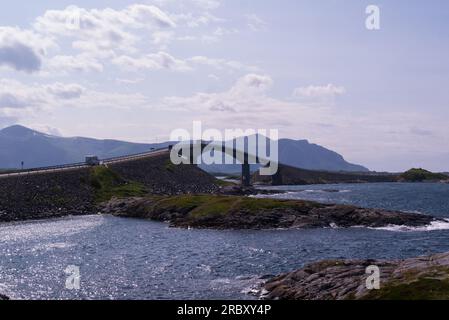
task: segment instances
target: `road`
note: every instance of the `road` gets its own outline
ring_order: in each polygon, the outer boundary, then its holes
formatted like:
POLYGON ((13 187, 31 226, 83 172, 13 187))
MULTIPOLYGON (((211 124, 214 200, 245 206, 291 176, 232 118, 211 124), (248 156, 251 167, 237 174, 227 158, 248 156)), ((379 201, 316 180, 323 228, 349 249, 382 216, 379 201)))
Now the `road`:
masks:
MULTIPOLYGON (((83 168, 87 168, 92 167, 83 163, 76 163, 64 165, 23 170, 0 174, 0 178, 15 177, 25 176, 29 175, 42 174, 53 172, 61 172, 74 170, 78 170, 83 168)), ((164 154, 169 153, 168 147, 163 149, 160 149, 151 151, 144 153, 126 156, 118 157, 103 160, 100 162, 104 165, 108 165, 140 159, 149 158, 159 156, 164 154)))

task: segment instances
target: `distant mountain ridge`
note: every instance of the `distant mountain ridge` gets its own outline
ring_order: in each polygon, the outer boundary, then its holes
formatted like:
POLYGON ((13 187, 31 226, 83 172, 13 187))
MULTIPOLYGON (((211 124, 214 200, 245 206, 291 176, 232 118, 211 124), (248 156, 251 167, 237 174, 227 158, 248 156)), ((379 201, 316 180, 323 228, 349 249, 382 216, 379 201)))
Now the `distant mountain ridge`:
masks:
MULTIPOLYGON (((20 168, 22 160, 26 168, 29 168, 64 164, 84 161, 86 155, 96 155, 101 159, 144 152, 154 148, 166 147, 172 143, 166 142, 158 144, 151 144, 135 143, 108 139, 104 140, 80 137, 62 137, 50 135, 18 125, 16 125, 0 130, 0 169, 20 168)), ((315 144, 311 144, 306 140, 280 139, 279 144, 279 156, 280 162, 287 165, 304 169, 334 171, 352 171, 365 172, 370 170, 365 167, 347 162, 342 156, 335 152, 315 144)), ((240 172, 240 165, 214 165, 206 166, 199 166, 209 172, 226 173, 240 172)))
POLYGON ((364 172, 370 171, 365 167, 357 164, 353 164, 346 161, 343 156, 334 151, 328 149, 316 144, 312 144, 305 140, 301 140, 281 139, 279 142, 279 158, 281 163, 287 165, 304 169, 314 170, 337 171, 364 172))
POLYGON ((101 158, 107 158, 144 152, 153 148, 164 147, 169 143, 157 144, 144 144, 127 142, 115 140, 102 140, 80 137, 72 137, 68 138, 55 136, 42 133, 19 125, 16 125, 0 130, 0 168, 5 169, 16 168, 20 168, 22 160, 26 168, 39 167, 57 165, 84 161, 86 155, 96 155, 101 158))
MULTIPOLYGON (((369 169, 363 166, 347 162, 342 155, 316 144, 312 144, 307 140, 280 139, 278 142, 279 160, 281 164, 297 168, 320 171, 343 172, 369 172, 369 169)), ((214 165, 200 165, 201 168, 210 172, 228 174, 239 173, 241 169, 239 165, 214 165)), ((259 165, 251 165, 251 171, 253 172, 257 171, 260 167, 259 165)), ((269 143, 266 144, 269 150, 269 143)))

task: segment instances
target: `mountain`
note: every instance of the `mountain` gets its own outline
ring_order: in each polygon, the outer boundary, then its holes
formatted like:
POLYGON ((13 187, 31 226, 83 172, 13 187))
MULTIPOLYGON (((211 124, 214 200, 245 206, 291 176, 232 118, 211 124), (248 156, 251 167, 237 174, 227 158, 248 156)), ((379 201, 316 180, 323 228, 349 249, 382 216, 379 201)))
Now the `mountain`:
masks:
POLYGON ((84 161, 86 155, 96 155, 102 158, 106 158, 143 152, 150 150, 152 148, 159 148, 169 144, 143 144, 126 142, 114 140, 101 140, 79 137, 74 137, 68 138, 49 135, 18 125, 16 125, 0 130, 0 168, 5 169, 20 168, 23 160, 25 168, 30 168, 80 162, 84 161))
MULTIPOLYGON (((315 170, 339 172, 341 171, 352 172, 367 172, 370 170, 360 165, 349 163, 339 154, 316 144, 312 144, 305 140, 280 139, 278 144, 279 152, 279 160, 282 164, 293 167, 310 170, 315 170)), ((216 173, 229 174, 239 173, 241 169, 239 165, 201 165, 200 167, 208 171, 216 173)), ((257 165, 251 165, 251 171, 257 171, 260 167, 257 165)))
MULTIPOLYGON (((0 169, 6 169, 19 168, 24 160, 25 168, 29 168, 64 164, 84 161, 86 155, 96 155, 101 159, 144 152, 154 148, 165 147, 172 143, 166 142, 159 144, 144 144, 127 142, 115 140, 102 140, 79 137, 60 137, 46 134, 18 125, 0 130, 0 169)), ((311 144, 305 140, 294 140, 284 139, 279 141, 279 150, 280 162, 287 165, 300 168, 314 170, 341 171, 369 171, 364 167, 349 163, 339 154, 315 144, 311 144)), ((210 172, 237 173, 241 170, 239 165, 213 165, 207 166, 201 165, 202 168, 210 172)), ((253 171, 257 170, 258 166, 252 166, 253 171)))
POLYGON ((283 164, 299 168, 313 170, 338 171, 361 172, 365 172, 369 171, 367 168, 360 165, 350 163, 345 160, 342 155, 318 145, 309 143, 307 140, 299 140, 283 139, 279 141, 279 154, 280 162, 283 164))

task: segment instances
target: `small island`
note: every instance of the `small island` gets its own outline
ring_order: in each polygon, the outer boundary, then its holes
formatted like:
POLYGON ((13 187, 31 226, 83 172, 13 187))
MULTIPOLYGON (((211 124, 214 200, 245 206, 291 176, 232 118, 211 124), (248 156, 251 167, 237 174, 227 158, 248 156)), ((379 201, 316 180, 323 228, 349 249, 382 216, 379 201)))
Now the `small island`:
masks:
POLYGON ((421 257, 402 260, 387 261, 377 260, 329 260, 310 264, 296 271, 278 276, 266 282, 262 288, 265 299, 288 300, 445 300, 449 299, 449 252, 425 257, 421 257), (367 290, 366 282, 368 275, 365 270, 370 266, 378 266, 380 271, 380 290, 367 290))
POLYGON ((264 199, 238 196, 216 195, 180 195, 178 196, 152 196, 128 198, 114 198, 100 206, 100 212, 121 217, 139 218, 170 223, 171 227, 213 229, 278 229, 337 228, 362 227, 380 228, 394 225, 414 227, 426 226, 438 220, 432 216, 379 209, 369 209, 346 205, 324 204, 310 201, 294 200, 264 199))
POLYGON ((444 182, 448 181, 449 183, 449 176, 446 175, 441 173, 434 173, 424 169, 420 168, 414 168, 405 172, 398 177, 398 181, 401 182, 444 182))

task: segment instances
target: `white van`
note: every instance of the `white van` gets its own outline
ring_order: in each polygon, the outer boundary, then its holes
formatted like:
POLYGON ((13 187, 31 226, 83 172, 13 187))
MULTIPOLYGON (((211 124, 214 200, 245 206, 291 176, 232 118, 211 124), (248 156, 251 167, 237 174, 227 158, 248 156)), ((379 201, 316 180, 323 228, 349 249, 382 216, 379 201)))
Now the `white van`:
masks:
POLYGON ((86 156, 85 159, 85 163, 90 166, 96 166, 100 165, 100 161, 98 157, 99 156, 86 156))

